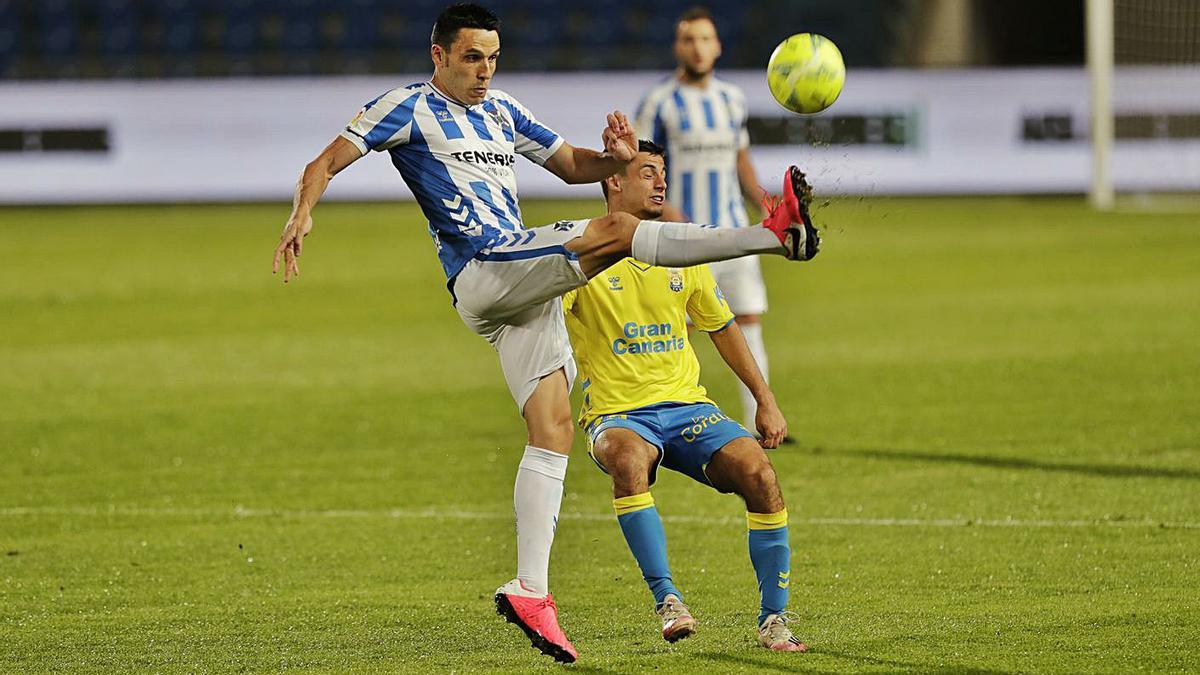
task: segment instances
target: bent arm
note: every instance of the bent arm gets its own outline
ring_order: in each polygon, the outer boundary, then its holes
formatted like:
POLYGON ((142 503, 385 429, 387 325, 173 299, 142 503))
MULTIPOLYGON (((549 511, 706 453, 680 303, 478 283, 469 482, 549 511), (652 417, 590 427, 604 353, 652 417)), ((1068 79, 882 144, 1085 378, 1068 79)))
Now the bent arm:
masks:
POLYGON ((762 191, 753 166, 748 148, 742 148, 737 151, 736 168, 740 190, 746 202, 756 209, 762 196, 762 191))
POLYGON ((738 378, 750 391, 760 405, 768 400, 773 401, 774 397, 753 356, 737 323, 731 322, 719 331, 710 332, 709 335, 721 358, 730 368, 738 378))
POLYGON ((619 160, 606 152, 600 152, 585 148, 577 148, 565 142, 544 164, 545 168, 568 184, 581 184, 598 182, 624 169, 628 162, 619 160))
POLYGON ((310 216, 312 210, 324 193, 333 177, 348 166, 363 156, 362 150, 344 137, 338 136, 313 160, 305 166, 297 184, 293 202, 293 210, 288 223, 300 221, 310 216))
POLYGON ((775 448, 783 441, 788 432, 787 423, 751 353, 739 328, 736 323, 732 322, 721 330, 709 334, 722 358, 751 392, 757 404, 754 423, 757 431, 761 437, 759 443, 766 448, 775 448))
POLYGON ((333 176, 362 156, 362 151, 353 143, 340 136, 330 143, 317 158, 306 165, 299 179, 293 201, 293 209, 273 255, 272 272, 277 272, 282 258, 284 265, 284 283, 299 275, 298 259, 302 252, 304 239, 312 229, 312 210, 323 194, 333 176))
POLYGON ((757 444, 765 448, 777 448, 787 435, 787 421, 775 401, 775 396, 767 385, 767 378, 763 376, 750 352, 750 348, 746 346, 746 341, 737 323, 730 322, 726 327, 709 334, 722 358, 738 378, 750 391, 758 405, 754 418, 755 429, 761 437, 757 444))

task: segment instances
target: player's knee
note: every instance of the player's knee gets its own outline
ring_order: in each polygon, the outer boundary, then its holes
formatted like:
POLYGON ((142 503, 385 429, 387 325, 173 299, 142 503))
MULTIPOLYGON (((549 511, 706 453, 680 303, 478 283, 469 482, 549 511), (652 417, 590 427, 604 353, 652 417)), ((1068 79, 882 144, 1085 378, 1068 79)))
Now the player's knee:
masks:
POLYGON ((608 439, 602 436, 593 449, 593 453, 613 479, 615 486, 626 487, 647 477, 657 455, 655 450, 647 446, 618 439, 608 439))
POLYGON ((776 492, 778 489, 778 484, 777 477, 772 465, 764 458, 762 462, 754 466, 751 474, 754 485, 758 488, 765 492, 776 492))
POLYGON ((574 425, 569 414, 565 415, 555 415, 539 420, 537 424, 531 424, 528 429, 530 445, 548 449, 562 453, 569 453, 574 437, 574 425))
POLYGON ((773 495, 779 493, 777 477, 772 465, 765 455, 760 453, 761 456, 749 460, 743 464, 739 484, 743 492, 743 497, 754 495, 773 495))

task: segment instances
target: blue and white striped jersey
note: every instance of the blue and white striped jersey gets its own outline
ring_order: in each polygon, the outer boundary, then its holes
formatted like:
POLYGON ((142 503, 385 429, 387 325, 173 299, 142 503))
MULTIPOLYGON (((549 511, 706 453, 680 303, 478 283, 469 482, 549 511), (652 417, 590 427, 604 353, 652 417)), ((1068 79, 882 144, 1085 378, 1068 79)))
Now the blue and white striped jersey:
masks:
POLYGON ((749 224, 737 175, 736 162, 738 150, 750 146, 746 128, 747 108, 744 93, 737 87, 713 77, 707 89, 684 85, 673 76, 649 90, 640 103, 635 116, 635 124, 640 138, 652 140, 666 148, 668 200, 695 222, 724 227, 743 227, 749 224))
POLYGON ((391 90, 365 105, 340 135, 356 145, 362 152, 386 150, 423 211, 447 278, 453 278, 479 251, 504 238, 504 233, 524 230, 518 202, 514 165, 517 153, 541 165, 559 149, 564 139, 541 124, 514 98, 499 90, 490 90, 483 103, 467 107, 442 94, 429 81, 391 90))

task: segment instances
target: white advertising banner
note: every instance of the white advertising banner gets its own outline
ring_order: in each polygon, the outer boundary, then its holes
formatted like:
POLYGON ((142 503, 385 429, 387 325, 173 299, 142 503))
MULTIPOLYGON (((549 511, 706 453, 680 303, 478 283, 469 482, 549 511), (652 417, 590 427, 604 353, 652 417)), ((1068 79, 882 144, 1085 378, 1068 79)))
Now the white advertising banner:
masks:
MULTIPOLYGON (((0 203, 71 203, 290 199, 300 170, 341 130, 362 105, 388 89, 424 79, 424 75, 395 77, 15 83, 0 84, 0 203)), ((1089 184, 1088 81, 1083 69, 1043 69, 931 71, 850 71, 843 97, 823 115, 803 118, 783 111, 769 96, 762 72, 725 72, 720 75, 744 88, 749 100, 754 160, 763 182, 773 189, 788 163, 805 167, 819 191, 842 194, 1085 192, 1089 184)), ((1119 69, 1114 89, 1119 133, 1113 168, 1118 189, 1200 191, 1200 68, 1119 69)), ((665 73, 501 74, 493 84, 517 97, 545 123, 575 145, 598 148, 606 113, 616 108, 632 114, 642 93, 665 73)), ((327 197, 333 199, 412 199, 387 157, 380 155, 361 160, 334 180, 327 197)), ((522 197, 597 196, 597 186, 568 186, 533 164, 520 160, 518 171, 522 197)))

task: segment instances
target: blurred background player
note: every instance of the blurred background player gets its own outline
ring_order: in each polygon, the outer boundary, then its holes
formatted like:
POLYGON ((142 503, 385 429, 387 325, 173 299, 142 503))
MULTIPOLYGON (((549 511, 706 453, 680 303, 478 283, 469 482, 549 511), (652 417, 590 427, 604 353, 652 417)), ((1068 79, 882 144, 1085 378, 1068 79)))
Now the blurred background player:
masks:
MULTIPOLYGON (((674 55, 678 66, 673 76, 648 91, 639 105, 634 121, 640 138, 650 138, 665 148, 669 175, 669 205, 664 217, 669 220, 698 220, 721 227, 742 228, 750 225, 744 202, 756 203, 764 196, 750 158, 745 95, 739 87, 714 77, 714 66, 722 51, 715 21, 709 11, 698 6, 681 15, 675 26, 674 55)), ((721 288, 764 377, 768 377, 768 360, 762 333, 761 316, 767 311, 767 296, 759 261, 754 257, 710 263, 711 272, 721 288)), ((753 428, 757 406, 751 391, 739 380, 743 422, 749 428, 753 428)))
MULTIPOLYGON (((808 648, 787 627, 792 614, 785 611, 790 583, 790 552, 786 510, 775 472, 762 448, 745 428, 721 412, 698 383, 700 367, 688 338, 687 319, 698 329, 708 333, 722 358, 758 401, 756 426, 765 447, 776 447, 788 431, 786 422, 707 266, 701 265, 681 269, 647 265, 627 257, 563 299, 568 329, 577 354, 584 395, 579 422, 587 431, 592 457, 613 479, 614 506, 621 529, 655 599, 664 638, 671 643, 693 634, 697 625, 674 582, 668 564, 664 529, 649 490, 660 464, 722 492, 739 494, 746 504, 749 552, 760 590, 760 610, 757 621, 759 645, 778 651, 804 651, 808 648)), ((602 182, 609 213, 626 211, 646 220, 662 217, 667 187, 662 147, 640 140, 638 154, 624 170, 602 182)))
POLYGON ((499 17, 481 6, 467 3, 448 6, 435 21, 430 52, 435 70, 431 79, 388 91, 369 103, 300 175, 290 216, 273 259, 273 270, 283 261, 285 282, 297 274, 303 240, 313 227, 311 212, 334 176, 370 151, 386 151, 427 217, 454 304, 463 322, 497 349, 505 379, 527 427, 528 438, 514 487, 514 507, 517 523, 517 576, 494 593, 498 612, 522 629, 537 649, 561 662, 574 662, 578 654, 558 624, 556 605, 548 590, 548 568, 573 436, 569 397, 575 367, 564 324, 560 296, 628 255, 649 263, 687 265, 758 253, 774 253, 805 261, 816 254, 819 238, 800 210, 798 195, 806 187, 797 168, 789 172, 784 201, 761 226, 726 232, 684 223, 642 221, 623 211, 526 230, 521 219, 514 165, 518 153, 569 183, 597 182, 623 168, 638 152, 632 127, 620 111, 608 115, 603 152, 572 147, 507 93, 489 89, 500 54, 499 17))

